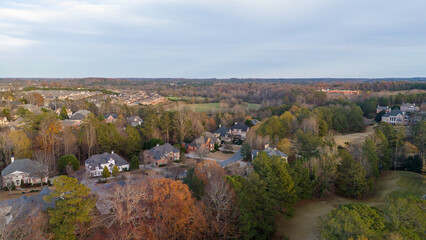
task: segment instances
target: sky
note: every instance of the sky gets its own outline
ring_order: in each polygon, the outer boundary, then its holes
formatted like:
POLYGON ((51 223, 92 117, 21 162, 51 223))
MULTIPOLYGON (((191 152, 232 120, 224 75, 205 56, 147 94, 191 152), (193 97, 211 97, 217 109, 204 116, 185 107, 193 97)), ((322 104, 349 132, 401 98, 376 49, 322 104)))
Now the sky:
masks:
POLYGON ((420 0, 207 0, 66 0, 0 0, 0 77, 135 77, 160 78, 165 77, 182 78, 262 78, 387 77, 426 77, 426 0, 420 0))

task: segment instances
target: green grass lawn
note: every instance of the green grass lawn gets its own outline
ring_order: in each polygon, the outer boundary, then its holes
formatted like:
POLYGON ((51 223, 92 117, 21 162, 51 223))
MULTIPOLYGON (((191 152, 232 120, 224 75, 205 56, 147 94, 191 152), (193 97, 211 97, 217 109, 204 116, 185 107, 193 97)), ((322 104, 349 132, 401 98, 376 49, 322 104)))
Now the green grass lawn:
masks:
POLYGON ((424 177, 420 174, 410 172, 396 171, 384 171, 377 181, 376 186, 377 191, 370 199, 362 200, 350 199, 335 195, 323 200, 313 199, 315 200, 303 200, 298 202, 296 206, 295 216, 291 220, 281 216, 277 220, 277 237, 287 236, 292 240, 316 239, 319 233, 318 218, 326 216, 331 210, 343 204, 353 203, 357 202, 367 204, 371 206, 376 206, 382 204, 385 200, 387 196, 396 194, 399 195, 413 195, 420 198, 424 194, 426 194, 426 186, 424 177))
MULTIPOLYGON (((197 112, 203 112, 218 111, 220 110, 219 105, 219 103, 215 102, 217 103, 205 103, 191 104, 187 104, 186 107, 197 112)), ((250 103, 246 105, 248 105, 248 109, 251 110, 256 110, 260 109, 261 105, 259 104, 252 104, 250 103)))
MULTIPOLYGON (((196 112, 209 112, 214 111, 212 112, 217 112, 220 110, 218 101, 213 103, 204 103, 186 104, 184 105, 187 109, 192 110, 196 112)), ((261 104, 257 104, 247 103, 248 110, 257 110, 261 108, 261 104)), ((188 98, 172 97, 167 97, 168 100, 173 101, 188 101, 188 98)), ((172 110, 173 110, 173 107, 169 106, 170 107, 165 109, 172 110)))

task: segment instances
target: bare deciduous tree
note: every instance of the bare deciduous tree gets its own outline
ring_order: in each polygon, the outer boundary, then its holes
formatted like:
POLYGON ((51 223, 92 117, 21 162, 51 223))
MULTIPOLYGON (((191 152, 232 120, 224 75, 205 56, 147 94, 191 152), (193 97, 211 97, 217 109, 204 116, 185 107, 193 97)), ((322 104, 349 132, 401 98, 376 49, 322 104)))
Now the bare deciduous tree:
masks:
POLYGON ((33 204, 29 207, 29 203, 22 205, 13 207, 11 212, 12 220, 5 226, 4 231, 1 235, 2 239, 6 240, 13 239, 33 240, 34 239, 52 239, 52 234, 47 233, 46 229, 48 226, 48 222, 46 214, 42 212, 40 207, 33 204))
POLYGON ((8 136, 8 132, 4 131, 3 130, 0 134, 0 160, 1 158, 0 167, 2 164, 4 168, 5 167, 10 164, 12 153, 13 145, 10 140, 8 136))
POLYGON ((49 174, 55 172, 56 163, 54 158, 43 151, 38 151, 33 154, 33 159, 39 164, 36 164, 35 173, 38 178, 40 178, 41 186, 42 188, 43 186, 43 178, 49 176, 49 174))
POLYGON ((184 140, 188 134, 191 130, 191 126, 189 118, 187 113, 181 104, 177 104, 175 109, 176 111, 174 122, 174 126, 176 129, 178 133, 178 136, 179 142, 185 141, 184 140))
POLYGON ((105 207, 109 208, 111 212, 104 219, 107 226, 111 231, 111 235, 113 239, 141 239, 140 231, 137 231, 141 223, 147 215, 149 211, 144 203, 148 197, 146 186, 142 184, 134 185, 129 184, 124 186, 117 186, 109 192, 110 194, 102 198, 101 200, 105 207))

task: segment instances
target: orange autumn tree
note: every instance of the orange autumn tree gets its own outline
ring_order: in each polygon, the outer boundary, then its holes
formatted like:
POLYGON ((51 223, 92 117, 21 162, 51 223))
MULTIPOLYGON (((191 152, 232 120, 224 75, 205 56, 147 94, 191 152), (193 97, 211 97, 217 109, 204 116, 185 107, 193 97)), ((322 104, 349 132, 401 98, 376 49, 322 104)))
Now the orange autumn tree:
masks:
POLYGON ((187 185, 183 184, 181 181, 177 181, 161 178, 163 179, 151 179, 149 185, 151 196, 148 202, 149 210, 150 208, 152 214, 149 223, 150 227, 145 235, 154 237, 154 239, 203 239, 203 236, 206 229, 206 221, 202 213, 202 207, 198 205, 196 201, 192 196, 187 185))

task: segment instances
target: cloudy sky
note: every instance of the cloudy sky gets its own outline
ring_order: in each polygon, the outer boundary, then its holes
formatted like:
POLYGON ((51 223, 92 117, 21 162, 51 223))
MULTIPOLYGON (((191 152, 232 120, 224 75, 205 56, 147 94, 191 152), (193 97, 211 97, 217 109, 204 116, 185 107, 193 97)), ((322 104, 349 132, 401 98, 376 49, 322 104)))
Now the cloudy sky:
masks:
POLYGON ((0 77, 183 77, 194 78, 261 77, 265 78, 320 77, 397 77, 426 76, 426 0, 224 0, 67 0, 0 0, 0 77))

